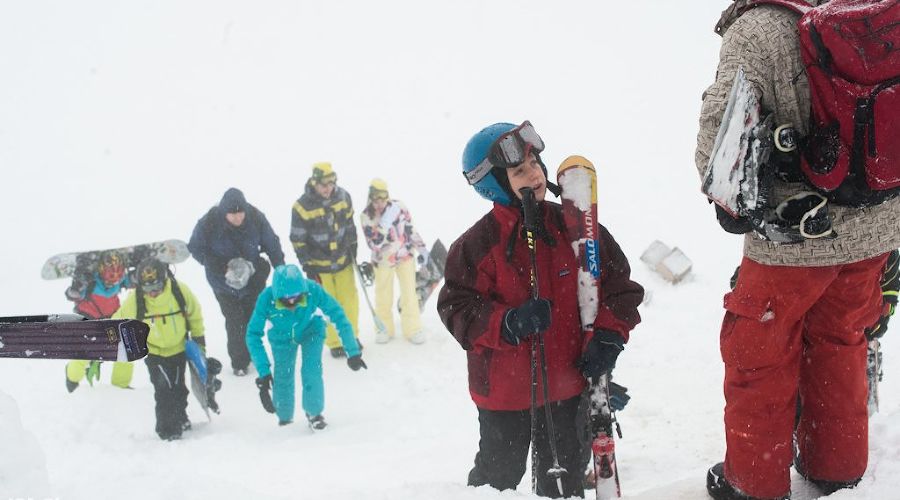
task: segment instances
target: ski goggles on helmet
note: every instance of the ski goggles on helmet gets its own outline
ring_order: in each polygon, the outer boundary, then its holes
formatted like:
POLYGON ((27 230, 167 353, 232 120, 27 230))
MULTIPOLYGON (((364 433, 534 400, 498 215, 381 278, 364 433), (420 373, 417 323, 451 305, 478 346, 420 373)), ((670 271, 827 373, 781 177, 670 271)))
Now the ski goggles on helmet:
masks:
POLYGON ((519 126, 503 134, 495 140, 491 146, 485 159, 475 168, 465 174, 470 185, 475 185, 480 181, 495 167, 507 169, 519 165, 525 161, 529 152, 539 153, 543 151, 545 146, 542 140, 530 122, 526 120, 519 126))
POLYGON ((293 307, 297 305, 303 307, 307 306, 306 305, 307 294, 301 293, 285 297, 281 297, 279 300, 284 306, 289 307, 293 307))
POLYGON ((142 290, 146 293, 155 293, 160 292, 164 289, 165 281, 163 280, 158 280, 156 281, 146 282, 142 282, 140 285, 142 290))

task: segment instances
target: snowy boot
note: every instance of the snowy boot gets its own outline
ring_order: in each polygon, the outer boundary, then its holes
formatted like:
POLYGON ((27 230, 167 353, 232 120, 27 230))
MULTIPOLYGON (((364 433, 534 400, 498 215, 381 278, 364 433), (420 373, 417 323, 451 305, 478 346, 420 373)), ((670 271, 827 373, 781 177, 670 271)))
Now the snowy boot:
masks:
POLYGON ((815 486, 826 496, 836 492, 842 489, 852 489, 860 482, 861 478, 850 481, 834 481, 822 480, 809 477, 805 471, 797 447, 795 438, 794 455, 793 465, 798 474, 815 486))
MULTIPOLYGON (((707 476, 707 490, 710 496, 715 500, 762 500, 748 495, 742 492, 730 484, 726 479, 724 475, 724 462, 720 462, 709 468, 707 476)), ((790 492, 787 496, 783 497, 778 500, 785 500, 790 498, 790 492)))
POLYGON ((322 415, 311 416, 307 415, 308 420, 310 428, 314 430, 320 430, 324 429, 327 425, 326 421, 322 415))

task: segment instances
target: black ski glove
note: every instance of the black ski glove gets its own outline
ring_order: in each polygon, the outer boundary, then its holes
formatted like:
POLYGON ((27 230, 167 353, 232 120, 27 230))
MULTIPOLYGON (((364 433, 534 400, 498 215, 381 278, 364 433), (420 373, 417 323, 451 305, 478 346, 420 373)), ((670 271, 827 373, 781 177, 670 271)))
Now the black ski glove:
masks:
POLYGON ((307 267, 303 265, 303 272, 307 279, 314 281, 318 283, 319 283, 319 279, 318 274, 312 271, 307 267))
POLYGON ((890 317, 894 314, 898 301, 898 292, 900 292, 900 254, 897 250, 893 250, 890 254, 884 268, 881 281, 882 296, 883 302, 882 311, 881 315, 876 323, 865 330, 865 334, 868 340, 879 339, 886 333, 890 317))
POLYGON ((256 379, 256 384, 259 389, 259 395, 262 406, 269 413, 275 413, 275 408, 271 397, 270 390, 272 382, 272 376, 270 374, 256 379))
POLYGON ((362 359, 361 355, 357 355, 348 358, 347 361, 348 366, 354 371, 357 371, 361 369, 367 369, 367 365, 362 359))
POLYGON ((744 234, 753 231, 754 227, 751 221, 744 217, 735 218, 721 207, 717 204, 714 204, 719 225, 727 232, 733 234, 744 234))
POLYGON ((521 340, 533 335, 542 333, 548 329, 551 323, 551 304, 549 300, 541 298, 536 299, 532 298, 516 308, 509 309, 504 316, 501 328, 502 338, 508 343, 515 346, 519 344, 521 340))
POLYGON ((617 333, 606 330, 596 330, 592 338, 588 344, 585 352, 582 357, 580 367, 583 373, 586 377, 595 379, 603 375, 611 372, 615 367, 617 358, 624 348, 624 339, 617 333))

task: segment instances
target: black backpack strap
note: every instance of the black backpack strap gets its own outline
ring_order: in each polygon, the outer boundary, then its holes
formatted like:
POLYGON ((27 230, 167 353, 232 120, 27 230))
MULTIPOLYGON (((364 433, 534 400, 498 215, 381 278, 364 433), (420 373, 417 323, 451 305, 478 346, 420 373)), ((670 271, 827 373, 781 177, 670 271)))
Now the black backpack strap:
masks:
POLYGON ((186 308, 186 301, 180 287, 170 268, 168 271, 168 276, 171 281, 173 295, 179 308, 181 313, 185 320, 186 334, 190 334, 190 328, 186 308))

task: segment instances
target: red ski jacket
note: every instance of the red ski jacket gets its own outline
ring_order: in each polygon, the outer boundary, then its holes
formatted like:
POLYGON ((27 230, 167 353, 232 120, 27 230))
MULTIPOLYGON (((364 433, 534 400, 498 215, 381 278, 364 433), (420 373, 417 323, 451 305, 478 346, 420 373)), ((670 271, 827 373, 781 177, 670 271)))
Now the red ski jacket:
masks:
MULTIPOLYGON (((495 204, 493 209, 455 241, 449 249, 445 270, 445 283, 439 295, 437 308, 443 323, 467 352, 469 387, 472 399, 479 408, 490 410, 522 410, 530 407, 531 382, 530 341, 514 346, 502 339, 501 326, 504 315, 511 308, 519 306, 530 298, 530 254, 522 233, 523 216, 519 208, 495 204)), ((544 229, 536 239, 539 296, 552 302, 551 325, 544 335, 550 402, 576 397, 585 388, 585 380, 577 366, 587 340, 580 325, 577 295, 577 272, 579 265, 563 229, 562 207, 556 203, 540 202, 540 211, 544 229)), ((629 332, 640 320, 637 308, 643 297, 643 288, 631 280, 628 261, 608 231, 600 226, 602 302, 594 327, 618 332, 627 340, 629 332)), ((538 376, 538 405, 544 405, 543 390, 538 376)))

